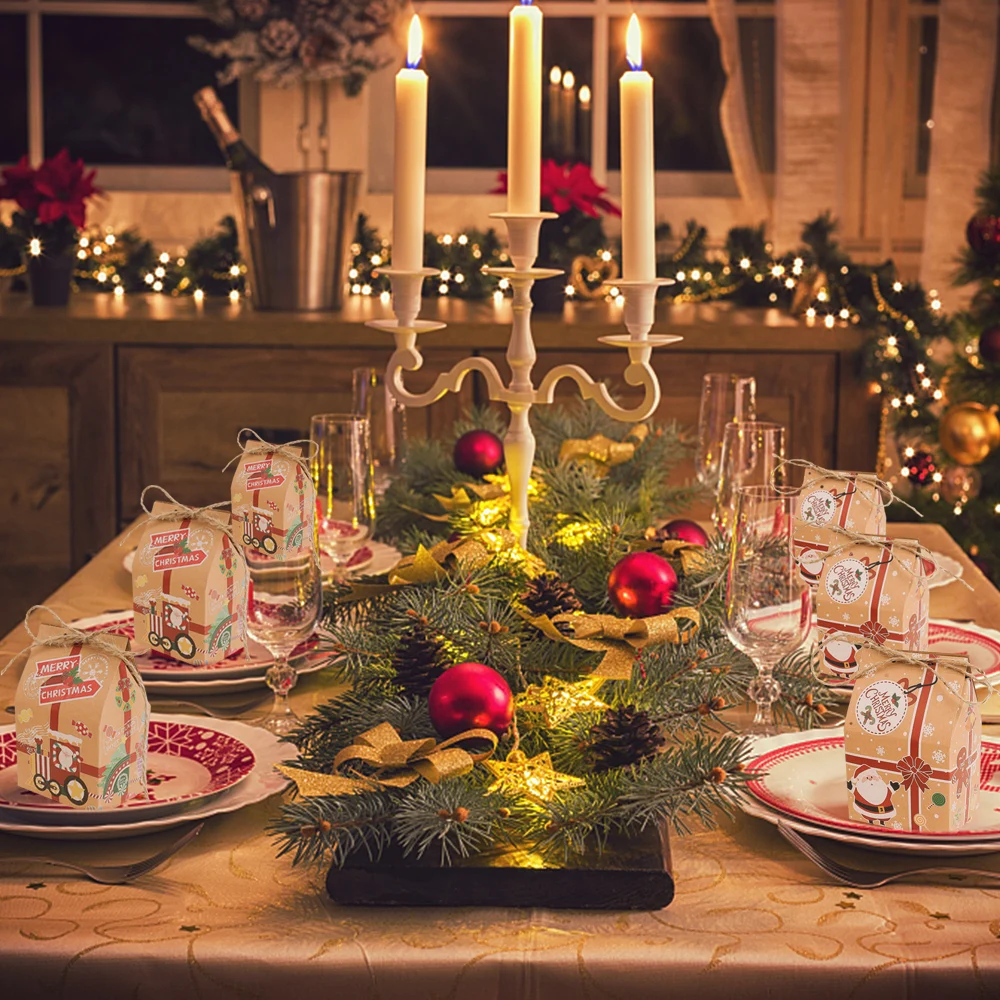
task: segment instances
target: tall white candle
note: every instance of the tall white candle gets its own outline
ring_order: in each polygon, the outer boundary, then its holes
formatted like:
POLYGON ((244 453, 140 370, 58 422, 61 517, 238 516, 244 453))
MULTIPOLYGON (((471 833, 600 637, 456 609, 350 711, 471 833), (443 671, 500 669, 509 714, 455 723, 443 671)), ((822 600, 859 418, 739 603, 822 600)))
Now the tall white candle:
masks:
POLYGON ((642 70, 641 33, 637 17, 634 13, 630 19, 627 36, 627 57, 631 70, 624 73, 620 81, 621 127, 622 249, 623 266, 622 275, 625 280, 652 280, 656 271, 655 246, 655 201, 653 123, 653 81, 648 72, 642 70))
POLYGON ((395 84, 395 129, 392 266, 402 270, 417 270, 423 266, 423 246, 425 207, 427 101, 428 77, 418 66, 422 55, 422 35, 419 17, 415 14, 411 20, 406 66, 397 73, 395 84))
POLYGON ((508 124, 508 191, 507 210, 512 213, 532 214, 540 211, 542 84, 542 12, 528 0, 511 9, 509 21, 509 97, 508 124))

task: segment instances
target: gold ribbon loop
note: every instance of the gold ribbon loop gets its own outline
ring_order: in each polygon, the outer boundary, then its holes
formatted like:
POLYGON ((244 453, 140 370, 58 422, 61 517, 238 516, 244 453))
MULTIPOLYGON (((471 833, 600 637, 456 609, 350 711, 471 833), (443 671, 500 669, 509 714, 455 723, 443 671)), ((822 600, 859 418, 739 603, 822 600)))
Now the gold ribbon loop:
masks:
POLYGON ((498 745, 498 738, 492 731, 484 729, 470 729, 438 744, 432 737, 403 741, 391 723, 384 722, 355 738, 355 743, 342 749, 333 760, 334 773, 328 774, 279 765, 277 769, 296 784, 300 794, 306 797, 350 794, 382 788, 404 788, 422 777, 433 784, 470 772, 475 764, 490 757, 498 745), (362 761, 376 768, 370 775, 351 769, 350 776, 336 773, 347 761, 362 761), (474 752, 459 745, 471 740, 485 740, 489 745, 487 750, 474 752))
POLYGON ((565 439, 560 446, 559 463, 575 461, 590 465, 599 473, 606 475, 611 468, 629 461, 633 458, 636 449, 647 437, 649 430, 645 424, 638 424, 632 428, 627 436, 636 440, 616 441, 599 432, 587 439, 565 439))

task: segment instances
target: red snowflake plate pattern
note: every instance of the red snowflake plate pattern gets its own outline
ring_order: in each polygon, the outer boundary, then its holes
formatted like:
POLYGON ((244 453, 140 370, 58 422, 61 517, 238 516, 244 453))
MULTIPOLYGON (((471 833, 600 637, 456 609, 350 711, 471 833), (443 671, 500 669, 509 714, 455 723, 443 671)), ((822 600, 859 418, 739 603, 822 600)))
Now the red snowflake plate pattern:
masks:
POLYGON ((747 765, 747 770, 761 773, 746 784, 748 791, 766 806, 778 812, 823 828, 850 831, 867 836, 903 841, 975 842, 1000 840, 1000 739, 983 737, 980 785, 980 804, 969 829, 950 833, 924 833, 855 822, 849 818, 843 734, 829 735, 822 731, 788 734, 761 742, 762 754, 747 765))
POLYGON ((0 815, 7 819, 14 813, 31 818, 31 822, 84 823, 132 822, 202 804, 232 788, 250 776, 256 765, 255 753, 239 738, 206 725, 196 725, 171 719, 155 718, 150 720, 147 759, 148 800, 134 800, 117 809, 76 808, 17 786, 15 726, 0 728, 0 815))

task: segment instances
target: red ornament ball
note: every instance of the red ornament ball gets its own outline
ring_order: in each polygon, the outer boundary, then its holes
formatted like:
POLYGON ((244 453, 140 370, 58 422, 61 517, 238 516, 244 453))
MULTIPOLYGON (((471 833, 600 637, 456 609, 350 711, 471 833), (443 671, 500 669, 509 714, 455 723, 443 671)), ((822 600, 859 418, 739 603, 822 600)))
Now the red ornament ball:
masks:
POLYGON ((931 481, 936 469, 933 457, 929 452, 922 450, 916 450, 912 456, 904 459, 904 468, 908 480, 918 486, 926 485, 931 481))
POLYGON ((1000 217, 989 215, 976 215, 969 220, 966 231, 966 237, 969 245, 975 252, 988 255, 994 255, 1000 252, 1000 217))
POLYGON ((478 429, 465 432, 455 443, 453 454, 454 465, 461 472, 469 476, 481 477, 496 472, 504 462, 503 443, 498 436, 485 429, 478 429))
POLYGON ((653 552, 634 552, 623 557, 613 568, 608 580, 608 594, 612 604, 621 615, 634 618, 657 615, 667 610, 673 600, 678 582, 677 574, 667 560, 653 552))
POLYGON ((510 687, 499 673, 486 665, 474 662, 464 662, 450 667, 435 681, 428 695, 428 705, 431 722, 442 738, 449 738, 469 729, 476 728, 488 729, 501 736, 511 723, 513 712, 513 697, 510 687))
POLYGON ((661 530, 667 539, 676 540, 705 547, 709 540, 706 532, 696 522, 685 519, 676 519, 667 523, 661 530))
POLYGON ((995 326, 985 330, 980 334, 978 348, 979 355, 985 361, 990 364, 1000 364, 1000 326, 995 326))

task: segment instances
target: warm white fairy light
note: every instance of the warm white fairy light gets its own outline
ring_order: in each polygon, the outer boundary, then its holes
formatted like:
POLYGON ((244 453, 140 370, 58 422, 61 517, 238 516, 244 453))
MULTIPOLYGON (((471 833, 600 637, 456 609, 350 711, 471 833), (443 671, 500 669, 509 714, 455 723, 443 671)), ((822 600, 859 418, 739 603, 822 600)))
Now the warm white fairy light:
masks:
POLYGON ((162 281, 157 280, 153 283, 152 287, 155 292, 161 292, 163 288, 163 284, 162 281))
POLYGON ((943 481, 943 473, 935 471, 933 474, 932 478, 935 483, 939 483, 943 481))
POLYGON ((348 273, 348 277, 352 281, 358 277, 359 273, 357 268, 351 268, 348 273))
POLYGON ((453 241, 453 238, 451 234, 446 234, 441 237, 441 243, 446 246, 451 245, 453 241))
POLYGON ((197 288, 193 293, 193 297, 196 303, 200 304, 203 302, 205 295, 204 291, 200 288, 197 288))
POLYGON ((441 270, 439 275, 442 281, 445 282, 449 281, 451 278, 451 274, 448 269, 441 270))
POLYGON ((679 281, 684 281, 686 277, 685 271, 677 271, 676 274, 676 279, 679 281))
POLYGON ((931 300, 930 305, 932 309, 936 311, 941 309, 942 304, 939 298, 935 298, 931 300))
POLYGON ((500 279, 498 283, 498 287, 502 290, 506 290, 510 284, 509 279, 504 277, 500 279))
POLYGON ((113 233, 109 233, 105 238, 105 243, 109 246, 113 246, 116 242, 116 238, 113 233))
POLYGON ((600 256, 603 261, 609 261, 612 259, 612 255, 610 251, 605 250, 601 252, 600 256))
POLYGON ((372 292, 372 288, 370 284, 363 284, 361 290, 361 294, 364 296, 370 296, 372 292))
POLYGON ((930 388, 931 384, 931 380, 925 376, 920 383, 921 387, 925 389, 930 388))
POLYGON ((835 324, 835 317, 831 314, 827 314, 824 319, 824 323, 827 328, 833 328, 835 324))
POLYGON ((886 341, 887 345, 891 348, 897 347, 897 338, 894 336, 889 336, 886 341))
POLYGON ((106 272, 102 271, 96 275, 96 279, 99 283, 104 284, 107 280, 107 276, 106 272))
POLYGON ((87 253, 85 249, 80 249, 77 253, 77 258, 84 261, 87 257, 87 253))
POLYGON ((894 409, 898 409, 901 405, 901 401, 898 397, 891 399, 891 405, 894 409))
POLYGON ((238 265, 234 264, 230 267, 229 272, 232 277, 238 277, 240 273, 240 269, 238 265))
POLYGON ((114 296, 118 298, 122 298, 124 296, 125 292, 124 288, 120 285, 114 288, 114 296))
POLYGON ((571 284, 566 284, 564 287, 564 293, 567 298, 575 296, 575 287, 571 284))
POLYGON ((892 287, 894 292, 901 292, 903 287, 902 283, 898 280, 893 283, 892 287))
POLYGON ((963 507, 961 503, 956 503, 953 509, 953 513, 957 516, 961 515, 963 512, 963 507))
POLYGON ((144 277, 145 283, 152 285, 155 279, 153 273, 146 273, 144 277))
POLYGON ((848 319, 850 314, 848 308, 842 308, 839 313, 840 319, 848 319))
POLYGON ((504 297, 502 292, 499 290, 495 290, 493 294, 494 305, 500 305, 503 301, 504 297))
POLYGON ((161 264, 169 263, 170 257, 167 252, 162 252, 159 256, 159 260, 161 264))
POLYGON ((468 236, 465 234, 460 234, 457 241, 460 245, 464 246, 468 244, 468 236))
POLYGON ((693 269, 691 272, 691 279, 695 281, 700 280, 701 276, 701 272, 697 269, 693 269))
POLYGON ((36 238, 32 238, 29 243, 29 253, 33 256, 39 256, 42 252, 42 245, 40 239, 36 238))
POLYGON ((79 240, 79 246, 82 248, 87 248, 89 245, 89 238, 83 235, 79 240))
POLYGON ((943 391, 940 389, 935 389, 932 397, 936 400, 941 400, 943 397, 943 391))
POLYGON ((154 269, 154 277, 161 279, 165 276, 166 272, 162 266, 159 266, 154 269))
POLYGON ((817 295, 817 300, 821 302, 827 302, 829 297, 828 293, 826 289, 820 289, 817 295))
POLYGON ((904 457, 908 458, 912 458, 915 454, 915 449, 912 447, 906 447, 904 450, 904 457))
POLYGON ((439 285, 438 290, 440 295, 448 295, 448 285, 443 282, 439 285))
POLYGON ((780 278, 785 273, 785 268, 780 264, 775 264, 771 269, 771 273, 773 277, 780 278))
POLYGON ((93 248, 92 252, 96 256, 101 256, 103 252, 103 248, 100 244, 96 244, 93 248))
POLYGON ((239 302, 240 298, 240 294, 238 290, 234 289, 229 292, 229 300, 234 304, 239 302))
POLYGON ((361 288, 360 283, 354 283, 351 287, 351 292, 355 295, 360 294, 361 288))
POLYGON ((785 280, 785 287, 790 290, 794 288, 796 283, 793 278, 790 277, 785 280))
POLYGON ((382 258, 379 254, 375 254, 371 256, 371 264, 375 267, 379 267, 382 263, 382 258))
POLYGON ((915 401, 915 396, 912 394, 907 394, 904 398, 904 402, 908 405, 912 405, 915 401))
POLYGON ((751 261, 745 257, 740 260, 739 264, 740 268, 744 270, 748 270, 751 266, 751 261))
POLYGON ((814 319, 817 314, 815 308, 809 307, 806 311, 806 315, 808 319, 814 319))
POLYGON ((379 298, 381 303, 388 305, 391 301, 391 294, 388 290, 383 290, 380 294, 379 298))

